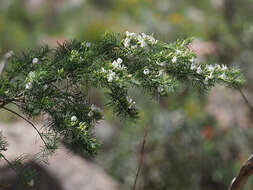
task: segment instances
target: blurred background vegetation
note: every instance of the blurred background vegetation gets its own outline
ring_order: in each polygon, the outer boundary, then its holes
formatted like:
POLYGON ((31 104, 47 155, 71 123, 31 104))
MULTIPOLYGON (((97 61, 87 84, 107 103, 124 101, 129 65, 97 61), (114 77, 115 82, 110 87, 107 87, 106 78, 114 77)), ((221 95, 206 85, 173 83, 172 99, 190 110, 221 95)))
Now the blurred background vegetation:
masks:
MULTIPOLYGON (((132 93, 141 110, 141 119, 136 124, 120 121, 113 116, 110 110, 106 110, 106 119, 109 123, 111 132, 107 137, 102 136, 103 146, 99 154, 93 161, 100 165, 121 185, 121 189, 128 189, 133 183, 138 162, 140 145, 144 132, 144 128, 148 129, 147 143, 145 149, 144 161, 137 189, 154 190, 172 189, 183 190, 187 189, 191 190, 217 190, 226 189, 242 164, 253 151, 253 140, 252 117, 237 91, 216 86, 209 94, 201 94, 187 85, 181 91, 168 97, 162 97, 156 101, 152 101, 148 94, 143 98, 143 93, 133 88, 132 93)), ((170 42, 180 38, 195 37, 192 47, 198 55, 198 60, 213 63, 217 63, 240 67, 248 82, 244 90, 248 97, 252 97, 253 87, 252 83, 253 77, 253 4, 251 0, 134 0, 0 0, 0 56, 12 49, 16 55, 27 49, 34 48, 44 44, 54 46, 59 42, 73 39, 93 41, 107 30, 122 33, 126 31, 152 33, 157 39, 170 42)), ((94 91, 94 101, 99 105, 106 103, 98 91, 94 91)), ((0 111, 1 122, 14 121, 14 117, 0 111)), ((253 189, 253 180, 247 183, 246 190, 253 189)))

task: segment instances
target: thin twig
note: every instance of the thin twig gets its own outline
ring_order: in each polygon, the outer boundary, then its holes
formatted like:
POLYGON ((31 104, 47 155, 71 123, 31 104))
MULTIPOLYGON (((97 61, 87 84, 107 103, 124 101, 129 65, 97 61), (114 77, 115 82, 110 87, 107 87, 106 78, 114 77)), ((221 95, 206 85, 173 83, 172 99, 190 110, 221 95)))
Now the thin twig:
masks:
MULTIPOLYGON (((243 165, 240 170, 238 176, 233 179, 230 185, 228 190, 242 190, 243 188, 243 187, 252 173, 253 173, 253 155, 251 155, 248 159, 243 165)), ((253 108, 249 102, 247 98, 240 87, 238 85, 237 88, 239 91, 243 99, 251 112, 253 113, 253 108)))
POLYGON ((238 85, 237 87, 243 99, 248 107, 253 114, 253 108, 249 102, 247 98, 240 87, 238 85))
POLYGON ((140 153, 140 160, 139 160, 137 172, 135 178, 134 184, 132 190, 135 190, 136 188, 136 186, 139 175, 143 162, 144 158, 144 154, 146 139, 148 132, 147 127, 145 127, 144 131, 144 135, 141 148, 140 153))
POLYGON ((50 148, 47 144, 39 130, 37 129, 33 123, 18 113, 10 109, 3 106, 2 108, 16 115, 24 120, 30 124, 36 131, 45 145, 47 149, 51 149, 50 148))
POLYGON ((5 161, 9 166, 17 175, 20 179, 22 181, 26 182, 25 179, 25 178, 13 165, 1 152, 0 154, 0 158, 3 158, 5 161))
POLYGON ((243 188, 243 187, 252 173, 253 173, 253 155, 251 155, 248 159, 243 165, 239 172, 238 176, 233 179, 228 190, 242 190, 243 188))

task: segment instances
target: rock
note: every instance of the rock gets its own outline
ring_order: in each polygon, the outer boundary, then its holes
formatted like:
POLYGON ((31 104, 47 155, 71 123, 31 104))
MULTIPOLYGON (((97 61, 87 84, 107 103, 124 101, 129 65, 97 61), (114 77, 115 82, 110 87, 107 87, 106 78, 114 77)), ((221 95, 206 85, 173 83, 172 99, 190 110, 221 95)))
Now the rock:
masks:
MULTIPOLYGON (((32 160, 33 156, 38 153, 42 145, 41 141, 35 131, 31 127, 30 125, 22 122, 10 124, 0 124, 0 130, 3 131, 3 135, 6 137, 9 144, 8 150, 3 154, 11 161, 22 155, 29 155, 26 158, 28 164, 35 168, 38 174, 34 181, 34 185, 32 189, 47 190, 45 189, 64 190, 114 190, 118 189, 118 185, 99 167, 95 164, 77 155, 73 154, 63 146, 59 148, 53 156, 49 158, 49 163, 48 165, 32 160)), ((0 160, 0 190, 2 188, 14 190, 19 189, 17 177, 13 171, 9 168, 3 160, 0 160)))

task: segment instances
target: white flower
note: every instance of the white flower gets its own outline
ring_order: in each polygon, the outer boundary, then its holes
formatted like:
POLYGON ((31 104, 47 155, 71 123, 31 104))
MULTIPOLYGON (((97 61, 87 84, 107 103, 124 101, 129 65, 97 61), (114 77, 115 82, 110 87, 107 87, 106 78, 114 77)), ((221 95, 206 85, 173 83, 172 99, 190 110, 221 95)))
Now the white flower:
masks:
POLYGON ((150 39, 151 43, 156 44, 157 44, 158 40, 157 40, 153 38, 150 39))
POLYGON ((100 108, 93 104, 92 104, 90 108, 92 112, 93 111, 96 111, 100 112, 102 110, 100 108))
POLYGON ((124 61, 120 58, 118 58, 118 59, 113 61, 112 66, 116 69, 120 69, 121 70, 126 69, 126 67, 121 65, 121 63, 124 61))
POLYGON ((158 42, 154 37, 144 34, 145 33, 139 34, 133 33, 126 31, 126 37, 124 41, 124 46, 127 48, 136 49, 137 47, 137 45, 132 45, 132 47, 130 43, 132 39, 133 40, 134 40, 138 41, 138 45, 143 48, 147 46, 147 45, 146 41, 150 42, 152 44, 156 44, 158 42))
POLYGON ((14 55, 14 52, 12 50, 6 53, 6 59, 7 59, 14 55))
POLYGON ((222 79, 224 79, 222 80, 226 79, 226 74, 224 72, 223 74, 218 77, 222 79))
POLYGON ((222 64, 222 69, 223 71, 227 70, 227 66, 223 65, 222 64))
POLYGON ((172 63, 176 63, 177 59, 177 57, 175 55, 172 60, 172 63))
POLYGON ((157 89, 159 93, 160 93, 164 92, 164 88, 162 87, 158 87, 157 89))
POLYGON ((126 36, 130 36, 130 32, 128 31, 126 31, 126 36))
POLYGON ((162 75, 163 75, 164 71, 162 70, 160 70, 157 76, 158 77, 162 75))
MULTIPOLYGON (((143 39, 146 40, 144 39, 148 40, 151 44, 156 44, 158 41, 152 36, 147 35, 144 33, 141 34, 143 39)), ((140 37, 141 39, 141 36, 140 37)))
POLYGON ((147 38, 147 35, 145 33, 141 33, 141 34, 143 38, 147 38))
POLYGON ((29 186, 34 186, 34 180, 32 178, 28 183, 29 186))
POLYGON ((117 61, 113 61, 112 64, 112 65, 114 68, 118 68, 119 66, 118 62, 117 61))
POLYGON ((86 42, 86 46, 89 47, 91 46, 91 43, 90 42, 86 42))
POLYGON ((197 68, 196 64, 192 63, 190 68, 191 70, 195 70, 197 68))
POLYGON ((213 73, 212 71, 208 77, 208 79, 212 79, 213 77, 213 73))
POLYGON ((33 58, 32 63, 34 64, 38 63, 39 59, 37 58, 33 58))
POLYGON ((126 36, 129 37, 136 37, 138 35, 136 33, 132 32, 133 33, 126 31, 126 36))
POLYGON ((129 108, 133 108, 131 107, 135 105, 135 101, 133 101, 128 95, 126 98, 128 103, 130 104, 129 107, 129 108))
POLYGON ((140 38, 139 40, 140 44, 140 48, 141 46, 142 48, 147 46, 147 45, 144 40, 145 39, 140 38))
POLYGON ((31 73, 30 71, 28 75, 29 77, 30 78, 34 78, 35 77, 35 73, 31 71, 31 73))
POLYGON ((182 51, 180 50, 176 50, 177 55, 178 54, 182 54, 182 51))
POLYGON ((148 40, 152 43, 150 44, 157 44, 158 40, 155 39, 155 38, 151 36, 147 36, 148 40))
POLYGON ((208 71, 213 72, 215 68, 213 65, 208 65, 207 67, 208 71))
POLYGON ((197 69, 197 73, 199 74, 203 71, 202 70, 200 65, 197 69))
POLYGON ((131 45, 131 49, 134 49, 132 50, 137 49, 137 45, 133 45, 132 47, 131 45))
POLYGON ((126 98, 129 103, 133 102, 132 101, 132 100, 128 95, 126 98))
POLYGON ((115 72, 112 72, 110 69, 109 73, 110 71, 108 78, 108 82, 112 82, 112 80, 113 80, 115 76, 115 72))
POLYGON ((144 69, 143 73, 146 75, 150 73, 149 69, 145 68, 147 69, 144 69))
POLYGON ((118 64, 120 64, 124 61, 120 58, 118 58, 117 61, 118 64))
POLYGON ((97 106, 93 104, 92 104, 90 108, 93 112, 94 111, 97 109, 97 106))
POLYGON ((106 71, 102 66, 101 71, 102 73, 106 73, 106 71))
POLYGON ((190 61, 192 64, 195 60, 193 56, 190 60, 190 61))
POLYGON ((27 89, 31 89, 32 88, 32 84, 33 83, 30 82, 26 83, 25 88, 27 89))
POLYGON ((94 115, 93 111, 90 111, 88 114, 89 117, 92 117, 94 115))
POLYGON ((77 117, 76 116, 72 116, 71 119, 72 122, 76 122, 77 121, 77 117))
POLYGON ((128 48, 130 44, 130 39, 128 38, 127 37, 124 41, 124 47, 128 48))

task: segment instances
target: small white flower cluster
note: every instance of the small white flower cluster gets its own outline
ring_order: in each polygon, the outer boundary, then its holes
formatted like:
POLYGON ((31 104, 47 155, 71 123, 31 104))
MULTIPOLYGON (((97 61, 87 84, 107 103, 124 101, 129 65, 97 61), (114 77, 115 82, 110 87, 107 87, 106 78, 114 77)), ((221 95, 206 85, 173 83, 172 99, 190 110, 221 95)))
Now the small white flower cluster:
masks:
POLYGON ((127 95, 126 99, 129 104, 128 108, 129 106, 129 110, 130 109, 134 107, 136 103, 135 104, 135 100, 134 102, 133 99, 128 96, 127 95))
POLYGON ((147 75, 150 73, 150 70, 147 68, 145 68, 143 72, 146 76, 147 75))
POLYGON ((119 59, 113 61, 111 64, 113 68, 113 70, 106 70, 106 69, 102 67, 101 69, 101 73, 102 73, 106 74, 107 78, 108 83, 109 82, 111 82, 116 78, 118 78, 118 76, 116 76, 116 71, 119 70, 126 70, 126 68, 123 64, 122 66, 123 60, 121 58, 117 58, 119 59))
POLYGON ((39 59, 37 58, 33 58, 32 63, 35 64, 39 62, 39 59))
POLYGON ((30 73, 29 71, 28 77, 28 81, 30 81, 26 83, 25 86, 26 89, 31 89, 32 87, 32 82, 35 77, 35 73, 32 71, 30 73))
POLYGON ((165 91, 166 90, 162 87, 160 85, 157 89, 157 91, 161 94, 163 94, 165 91))
POLYGON ((26 183, 30 186, 34 186, 34 179, 30 179, 28 183, 26 183))
POLYGON ((115 69, 122 70, 127 68, 123 65, 120 64, 124 61, 120 58, 118 58, 118 59, 113 61, 112 64, 113 68, 115 69))
POLYGON ((72 122, 76 122, 77 121, 77 117, 76 116, 72 116, 71 119, 72 122))
POLYGON ((176 63, 177 62, 177 58, 178 57, 174 56, 171 61, 173 62, 171 63, 176 63))
MULTIPOLYGON (((88 112, 88 116, 91 117, 95 114, 93 113, 100 112, 101 112, 101 109, 95 105, 93 103, 90 108, 90 111, 88 112)), ((77 120, 77 115, 76 117, 75 115, 71 117, 71 122, 76 122, 77 120)))
MULTIPOLYGON (((178 57, 183 57, 187 54, 182 50, 176 49, 175 52, 172 52, 168 55, 173 56, 171 60, 172 63, 176 63, 178 61, 178 57)), ((194 62, 194 58, 192 57, 190 61, 193 62, 194 62)))
POLYGON ((106 74, 107 80, 108 82, 112 82, 115 77, 116 77, 116 73, 111 70, 106 70, 103 66, 101 69, 101 73, 102 73, 106 74))
POLYGON ((227 66, 223 65, 221 66, 217 64, 213 65, 206 65, 205 67, 201 67, 201 65, 198 66, 194 63, 192 63, 190 67, 191 70, 197 70, 195 71, 199 74, 203 74, 201 73, 208 75, 205 78, 205 84, 209 84, 208 83, 209 80, 214 78, 214 72, 219 73, 219 76, 217 78, 224 80, 226 80, 226 76, 225 72, 228 70, 227 66), (220 74, 221 73, 223 74, 220 74))
POLYGON ((29 72, 28 76, 31 80, 32 79, 35 77, 35 74, 32 70, 31 72, 29 72))
POLYGON ((106 74, 107 78, 108 83, 109 82, 112 82, 116 76, 116 73, 111 70, 106 70, 106 69, 102 67, 101 69, 101 73, 102 73, 106 74))
POLYGON ((165 74, 164 70, 159 70, 158 74, 155 76, 160 77, 165 75, 165 74))
POLYGON ((84 47, 89 47, 87 48, 91 47, 92 44, 89 42, 84 42, 86 41, 82 42, 81 46, 82 45, 84 47))
POLYGON ((116 75, 116 73, 110 70, 109 69, 108 78, 108 82, 112 82, 116 75))
POLYGON ((138 45, 143 48, 147 46, 147 43, 153 44, 151 45, 157 44, 158 41, 153 37, 145 34, 143 33, 139 34, 133 33, 126 31, 126 38, 124 40, 124 46, 127 48, 136 49, 138 45), (132 41, 137 41, 137 44, 131 44, 132 41))
POLYGON ((86 42, 86 46, 89 47, 91 47, 91 43, 90 42, 86 42))
POLYGON ((89 117, 92 117, 93 116, 95 112, 101 112, 101 109, 95 105, 93 103, 90 108, 90 110, 88 114, 89 117))
POLYGON ((182 51, 177 49, 176 50, 176 54, 177 54, 181 55, 182 53, 182 51))

